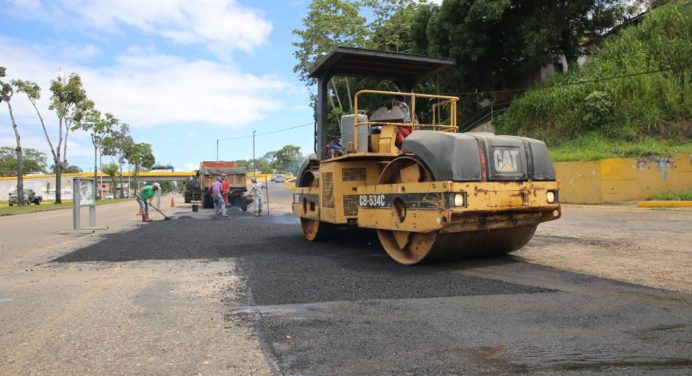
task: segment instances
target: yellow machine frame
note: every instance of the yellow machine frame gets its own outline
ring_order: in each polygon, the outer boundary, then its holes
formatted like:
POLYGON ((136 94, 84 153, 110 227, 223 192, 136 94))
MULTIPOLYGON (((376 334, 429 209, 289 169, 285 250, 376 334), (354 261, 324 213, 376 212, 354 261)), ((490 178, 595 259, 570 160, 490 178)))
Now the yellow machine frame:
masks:
MULTIPOLYGON (((558 197, 559 184, 549 172, 543 175, 547 180, 521 180, 495 179, 497 167, 493 170, 489 167, 482 139, 492 143, 492 136, 474 137, 479 153, 470 163, 478 163, 480 175, 473 175, 473 181, 436 180, 430 167, 417 155, 402 152, 397 141, 406 136, 400 127, 409 127, 414 134, 419 129, 443 132, 457 133, 457 97, 450 96, 412 93, 414 84, 454 65, 453 60, 386 52, 339 47, 320 59, 310 71, 310 76, 318 80, 317 121, 315 132, 315 159, 308 161, 302 168, 294 189, 292 207, 294 213, 301 218, 301 226, 307 240, 318 240, 328 237, 336 225, 349 225, 376 230, 383 247, 392 258, 403 264, 414 264, 426 260, 507 253, 520 248, 530 240, 539 223, 559 218, 561 213, 558 197), (327 103, 329 79, 338 75, 382 79, 394 82, 401 91, 360 90, 354 96, 353 138, 349 137, 343 151, 327 148, 327 103), (392 107, 386 107, 364 122, 360 116, 359 100, 364 94, 392 97, 392 107), (430 124, 422 124, 416 115, 417 101, 422 99, 432 100, 430 124), (360 127, 369 126, 367 148, 358 140, 360 127), (387 116, 396 103, 396 112, 387 116)), ((544 146, 534 140, 524 140, 536 146, 541 158, 548 158, 544 146)), ((419 147, 432 153, 437 152, 413 141, 412 148, 419 147)), ((517 157, 505 149, 508 159, 517 157)), ((453 159, 440 157, 444 164, 453 159)), ((498 158, 493 154, 494 163, 498 163, 498 158)))
MULTIPOLYGON (((358 97, 363 94, 411 97, 411 112, 415 111, 415 98, 426 98, 440 101, 436 109, 443 105, 451 106, 450 124, 419 124, 415 120, 409 123, 369 122, 355 122, 355 127, 368 125, 381 127, 381 133, 370 136, 373 152, 361 153, 352 152, 320 162, 318 182, 311 187, 298 187, 294 189, 293 212, 300 217, 335 224, 356 224, 360 227, 415 232, 426 232, 438 230, 453 232, 511 227, 523 222, 536 224, 548 220, 557 219, 560 215, 560 204, 548 202, 549 191, 556 200, 560 182, 555 181, 539 182, 491 182, 463 183, 448 181, 416 182, 414 176, 411 181, 397 184, 377 183, 383 168, 401 152, 394 144, 397 127, 411 126, 414 130, 423 128, 456 133, 456 107, 458 97, 370 90, 361 90, 355 95, 354 102, 356 120, 358 112, 358 97), (397 209, 385 202, 390 198, 404 195, 414 198, 420 197, 421 207, 406 207, 406 215, 397 213, 397 209), (374 201, 379 205, 367 205, 368 200, 374 201), (458 205, 448 201, 456 199, 458 205), (479 212, 488 214, 479 216, 479 212)), ((354 144, 357 144, 358 131, 354 131, 354 144)))

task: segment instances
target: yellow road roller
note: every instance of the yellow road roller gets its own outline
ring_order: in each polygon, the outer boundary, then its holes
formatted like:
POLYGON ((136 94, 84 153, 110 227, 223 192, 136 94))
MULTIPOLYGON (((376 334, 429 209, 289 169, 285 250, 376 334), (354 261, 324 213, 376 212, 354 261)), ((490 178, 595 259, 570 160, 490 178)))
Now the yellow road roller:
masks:
POLYGON ((375 229, 382 246, 391 258, 400 263, 409 265, 424 262, 503 254, 520 249, 531 239, 539 223, 560 218, 559 185, 545 142, 529 138, 476 132, 460 133, 457 124, 457 97, 412 92, 415 85, 454 65, 454 60, 388 52, 339 47, 322 57, 309 72, 318 82, 315 154, 303 163, 297 177, 293 195, 292 210, 300 219, 305 238, 310 241, 328 240, 339 225, 375 229), (340 143, 327 138, 327 100, 329 79, 337 76, 387 80, 395 84, 399 91, 359 90, 353 97, 354 112, 340 118, 340 143), (383 104, 370 111, 361 104, 366 102, 383 104))

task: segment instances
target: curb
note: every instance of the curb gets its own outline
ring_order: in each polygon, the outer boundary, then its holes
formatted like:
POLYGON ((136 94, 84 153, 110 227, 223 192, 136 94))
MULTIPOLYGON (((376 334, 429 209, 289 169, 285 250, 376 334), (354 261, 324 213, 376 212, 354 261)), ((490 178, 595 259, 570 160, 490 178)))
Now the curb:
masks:
POLYGON ((667 207, 688 208, 692 208, 692 201, 643 201, 638 203, 638 207, 650 208, 667 207))
POLYGON ((290 191, 291 190, 295 187, 295 184, 296 178, 292 178, 287 180, 286 180, 283 185, 283 188, 290 191))

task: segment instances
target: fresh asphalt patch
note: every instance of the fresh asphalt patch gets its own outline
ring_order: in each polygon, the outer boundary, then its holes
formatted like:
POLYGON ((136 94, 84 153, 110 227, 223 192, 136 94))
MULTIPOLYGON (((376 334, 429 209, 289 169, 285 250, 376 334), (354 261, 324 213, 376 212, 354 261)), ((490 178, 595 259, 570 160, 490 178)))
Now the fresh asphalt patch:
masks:
POLYGON ((315 243, 304 240, 298 220, 291 215, 255 217, 248 213, 234 212, 229 218, 215 217, 199 220, 184 216, 168 221, 151 222, 131 231, 107 235, 104 240, 56 259, 55 262, 120 262, 140 260, 209 259, 237 258, 248 286, 245 301, 239 303, 247 305, 276 305, 348 300, 393 299, 548 292, 554 290, 462 275, 457 267, 443 264, 435 264, 413 267, 400 265, 392 261, 381 248, 373 231, 347 229, 337 233, 334 240, 326 243, 315 243))
POLYGON ((403 267, 390 260, 371 231, 341 231, 332 242, 314 243, 304 240, 298 220, 291 215, 254 218, 250 213, 232 212, 230 218, 211 218, 208 213, 178 216, 175 220, 153 222, 124 233, 110 234, 102 241, 54 260, 58 262, 119 262, 139 260, 214 259, 235 258, 245 281, 245 293, 239 300, 227 301, 230 315, 240 315, 255 327, 267 356, 276 367, 275 373, 290 375, 375 375, 524 374, 691 374, 692 365, 692 296, 644 288, 523 263, 510 256, 478 261, 403 267), (469 275, 474 268, 491 266, 536 278, 535 286, 469 275), (551 279, 585 288, 576 292, 559 291, 550 284, 551 279))

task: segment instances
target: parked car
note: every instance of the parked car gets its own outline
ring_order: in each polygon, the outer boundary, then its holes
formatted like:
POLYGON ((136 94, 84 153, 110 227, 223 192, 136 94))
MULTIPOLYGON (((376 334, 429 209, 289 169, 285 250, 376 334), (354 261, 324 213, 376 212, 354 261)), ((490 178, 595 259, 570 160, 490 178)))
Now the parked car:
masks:
POLYGON ((106 193, 105 198, 108 199, 114 199, 114 194, 112 193, 106 193))
MULTIPOLYGON (((24 189, 24 199, 25 203, 30 204, 32 203, 39 206, 42 200, 42 196, 38 195, 31 189, 24 189)), ((19 201, 18 197, 17 190, 13 190, 15 191, 10 192, 8 202, 9 206, 18 205, 19 201)))

